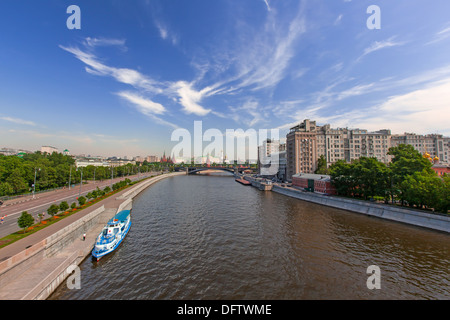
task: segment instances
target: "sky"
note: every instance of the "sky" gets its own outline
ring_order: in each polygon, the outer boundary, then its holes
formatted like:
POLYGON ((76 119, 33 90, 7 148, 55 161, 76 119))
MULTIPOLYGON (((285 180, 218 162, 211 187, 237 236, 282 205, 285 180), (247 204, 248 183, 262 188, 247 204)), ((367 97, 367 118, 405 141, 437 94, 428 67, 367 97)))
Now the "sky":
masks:
POLYGON ((195 121, 202 121, 203 130, 211 128, 224 132, 228 129, 279 129, 282 139, 291 127, 307 119, 316 120, 317 124, 370 130, 391 129, 393 134, 412 132, 419 134, 437 133, 450 136, 450 2, 446 0, 332 0, 99 0, 95 1, 29 0, 1 0, 0 5, 0 147, 20 148, 34 151, 46 144, 76 154, 127 157, 168 154, 176 142, 170 141, 173 131, 182 127, 193 133, 195 121), (80 29, 68 29, 67 24, 74 13, 66 8, 74 4, 80 8, 80 29), (367 9, 374 4, 380 9, 379 29, 368 28, 368 23, 374 12, 367 9))

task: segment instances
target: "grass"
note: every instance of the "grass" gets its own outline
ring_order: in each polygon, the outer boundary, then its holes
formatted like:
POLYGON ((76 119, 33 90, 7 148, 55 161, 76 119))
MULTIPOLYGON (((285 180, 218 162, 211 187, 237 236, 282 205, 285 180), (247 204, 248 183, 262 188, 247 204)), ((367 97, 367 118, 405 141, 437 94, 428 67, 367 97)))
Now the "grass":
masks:
POLYGON ((128 185, 97 198, 89 201, 84 204, 73 209, 69 209, 50 218, 43 220, 38 223, 33 225, 25 230, 21 230, 13 233, 0 239, 0 249, 15 242, 24 238, 45 228, 61 220, 79 212, 121 191, 130 187, 137 183, 148 179, 154 177, 151 176, 144 179, 137 181, 132 182, 128 185))

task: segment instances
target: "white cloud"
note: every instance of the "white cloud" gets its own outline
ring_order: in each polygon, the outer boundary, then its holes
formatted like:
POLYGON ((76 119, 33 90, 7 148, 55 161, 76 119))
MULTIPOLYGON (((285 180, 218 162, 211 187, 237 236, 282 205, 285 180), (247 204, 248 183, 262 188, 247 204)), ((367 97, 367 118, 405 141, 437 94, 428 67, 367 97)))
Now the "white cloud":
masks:
POLYGON ((60 48, 74 55, 78 59, 87 65, 86 71, 91 74, 103 76, 110 76, 123 83, 155 93, 161 93, 161 88, 158 88, 159 84, 155 81, 135 70, 124 68, 117 68, 108 66, 98 61, 97 57, 92 54, 73 47, 65 47, 60 45, 60 48))
POLYGON ((334 25, 339 25, 341 23, 343 16, 343 14, 340 14, 336 19, 334 23, 334 25))
POLYGON ((263 0, 266 6, 268 11, 272 11, 271 10, 268 0, 263 0))
POLYGON ((163 105, 160 104, 152 101, 134 93, 123 91, 116 94, 118 95, 124 99, 132 103, 137 107, 140 112, 146 115, 150 113, 155 114, 163 114, 166 110, 163 105))
POLYGON ((35 123, 31 121, 25 120, 18 118, 11 117, 5 116, 0 116, 0 120, 2 120, 10 122, 17 124, 23 125, 36 126, 36 123, 35 123))
POLYGON ((178 42, 178 36, 173 33, 174 32, 169 32, 168 27, 159 20, 155 20, 155 24, 159 32, 162 39, 171 41, 173 45, 176 45, 178 42))
POLYGON ((383 41, 377 41, 373 42, 371 46, 365 49, 363 55, 361 56, 364 56, 371 53, 385 48, 403 45, 405 43, 403 42, 394 42, 395 36, 392 37, 383 41))
POLYGON ((433 39, 426 44, 433 44, 441 41, 450 37, 450 27, 448 26, 446 27, 435 34, 433 39))
POLYGON ((94 48, 94 47, 103 46, 117 46, 122 47, 122 49, 126 50, 125 43, 125 39, 118 39, 98 38, 93 38, 87 37, 84 42, 86 46, 94 48))
POLYGON ((173 88, 179 96, 179 102, 183 107, 184 111, 189 114, 193 113, 194 114, 201 116, 207 115, 211 110, 205 109, 199 104, 203 98, 206 94, 208 90, 198 91, 192 89, 192 85, 184 81, 179 81, 174 84, 173 88))

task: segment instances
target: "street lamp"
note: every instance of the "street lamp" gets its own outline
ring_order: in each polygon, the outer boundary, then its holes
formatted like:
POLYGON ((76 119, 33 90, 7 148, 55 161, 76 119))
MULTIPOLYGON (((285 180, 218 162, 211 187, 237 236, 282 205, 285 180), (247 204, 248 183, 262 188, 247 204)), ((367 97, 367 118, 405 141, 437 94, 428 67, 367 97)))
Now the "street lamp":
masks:
MULTIPOLYGON (((81 196, 82 182, 83 173, 83 169, 84 168, 80 167, 81 175, 80 187, 79 192, 79 197, 81 196)), ((78 167, 76 170, 78 171, 78 167)))
POLYGON ((35 192, 36 180, 37 170, 41 171, 40 170, 42 169, 39 168, 35 168, 34 182, 33 187, 33 194, 32 199, 35 199, 35 192))
POLYGON ((71 175, 72 165, 70 165, 70 169, 69 182, 69 191, 71 188, 71 175))

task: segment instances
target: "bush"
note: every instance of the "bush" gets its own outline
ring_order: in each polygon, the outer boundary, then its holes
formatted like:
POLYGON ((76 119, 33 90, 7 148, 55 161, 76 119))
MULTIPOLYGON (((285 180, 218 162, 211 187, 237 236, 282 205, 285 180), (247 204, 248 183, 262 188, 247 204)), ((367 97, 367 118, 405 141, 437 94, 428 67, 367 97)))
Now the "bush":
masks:
POLYGON ((84 205, 86 202, 86 198, 82 196, 78 198, 78 202, 80 206, 84 205))
POLYGON ((19 217, 18 222, 19 227, 24 229, 24 234, 26 229, 27 228, 33 225, 34 224, 34 220, 33 216, 26 211, 23 211, 21 216, 19 217))
POLYGON ((68 203, 65 201, 61 202, 61 203, 59 207, 60 211, 66 211, 69 207, 68 203))
POLYGON ((58 213, 59 211, 59 206, 55 204, 52 204, 48 209, 47 211, 49 215, 53 216, 52 217, 58 213))

